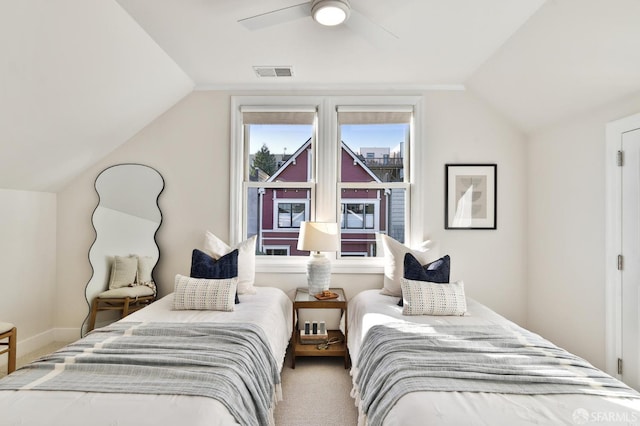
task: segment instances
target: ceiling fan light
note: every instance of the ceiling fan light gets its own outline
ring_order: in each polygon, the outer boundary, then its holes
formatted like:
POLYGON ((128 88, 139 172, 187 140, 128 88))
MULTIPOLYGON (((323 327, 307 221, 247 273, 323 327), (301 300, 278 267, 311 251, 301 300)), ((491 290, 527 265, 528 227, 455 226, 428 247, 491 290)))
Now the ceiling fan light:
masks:
POLYGON ((315 0, 312 6, 312 16, 315 21, 324 26, 333 26, 341 24, 349 18, 350 8, 348 2, 341 0, 315 0))

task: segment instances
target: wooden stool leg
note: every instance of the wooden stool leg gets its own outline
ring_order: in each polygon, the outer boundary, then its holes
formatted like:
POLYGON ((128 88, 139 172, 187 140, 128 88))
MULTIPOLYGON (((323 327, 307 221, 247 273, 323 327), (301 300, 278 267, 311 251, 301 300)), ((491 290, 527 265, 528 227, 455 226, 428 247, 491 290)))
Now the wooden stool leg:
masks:
POLYGON ((87 331, 88 332, 92 331, 95 327, 96 318, 98 309, 98 299, 97 297, 93 300, 91 309, 90 318, 87 331))
POLYGON ((129 313, 129 308, 130 298, 126 296, 123 308, 122 317, 122 318, 126 317, 129 313))
POLYGON ((8 375, 15 371, 16 367, 16 357, 17 335, 17 329, 14 327, 12 330, 12 334, 10 334, 8 344, 9 342, 8 365, 8 375))

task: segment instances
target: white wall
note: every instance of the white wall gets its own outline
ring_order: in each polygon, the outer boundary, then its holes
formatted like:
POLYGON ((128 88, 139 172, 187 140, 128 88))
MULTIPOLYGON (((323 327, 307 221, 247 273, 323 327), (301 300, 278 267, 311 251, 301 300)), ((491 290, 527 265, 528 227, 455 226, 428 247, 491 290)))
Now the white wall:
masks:
MULTIPOLYGON (((57 307, 64 306, 64 301, 56 299, 56 194, 50 193, 0 189, 0 267, 2 274, 0 281, 0 321, 11 322, 15 324, 18 330, 18 355, 23 354, 53 340, 54 312, 57 307)), ((6 363, 6 357, 2 357, 1 363, 6 363)))
POLYGON ((438 242, 441 254, 450 254, 452 263, 452 279, 462 279, 465 283, 465 290, 467 294, 521 325, 526 326, 526 216, 526 165, 524 136, 517 131, 487 105, 470 94, 462 92, 436 92, 426 96, 425 114, 426 118, 427 168, 429 172, 423 185, 430 202, 425 205, 425 229, 430 231, 431 239, 438 242), (446 163, 497 163, 497 230, 444 230, 444 179, 446 163))
POLYGON ((572 352, 585 358, 601 369, 605 367, 605 168, 604 160, 605 146, 605 126, 609 122, 640 111, 640 94, 581 115, 531 135, 528 147, 529 265, 527 301, 529 314, 528 321, 529 328, 572 352))
MULTIPOLYGON (((484 104, 466 92, 433 92, 425 94, 425 136, 424 143, 428 143, 425 182, 419 183, 428 196, 423 219, 427 235, 439 242, 441 254, 450 253, 452 257, 452 277, 464 279, 470 295, 523 325, 526 318, 525 285, 526 169, 524 137, 484 104), (499 177, 499 214, 497 231, 444 231, 444 166, 445 162, 497 162, 499 177)), ((88 310, 84 297, 84 287, 91 274, 87 254, 95 236, 89 220, 98 200, 92 182, 103 167, 122 162, 137 162, 153 166, 165 178, 165 189, 158 200, 164 220, 158 232, 160 259, 156 272, 160 296, 172 291, 175 273, 188 274, 192 249, 201 246, 205 230, 210 230, 224 239, 228 239, 229 213, 229 124, 230 93, 212 92, 194 92, 97 165, 89 170, 58 194, 58 279, 59 293, 69 302, 56 312, 56 326, 61 327, 79 327, 88 310)), ((332 284, 345 287, 350 297, 356 289, 382 287, 382 275, 336 275, 332 284)), ((286 290, 306 285, 304 274, 262 274, 257 278, 261 284, 278 286, 286 290)))

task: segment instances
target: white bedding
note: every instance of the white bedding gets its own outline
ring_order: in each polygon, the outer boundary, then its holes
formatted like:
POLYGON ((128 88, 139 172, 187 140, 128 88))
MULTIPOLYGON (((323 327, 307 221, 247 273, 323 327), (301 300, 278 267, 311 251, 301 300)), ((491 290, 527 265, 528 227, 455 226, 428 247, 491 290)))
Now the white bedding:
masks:
MULTIPOLYGON (((640 425, 640 399, 624 398, 611 398, 583 395, 526 395, 468 392, 413 392, 401 398, 388 415, 384 424, 405 426, 420 425, 570 425, 582 424, 640 425)), ((445 324, 450 325, 473 324, 477 325, 513 323, 472 299, 467 300, 468 313, 464 316, 402 316, 402 307, 397 306, 398 298, 379 294, 380 290, 368 290, 358 294, 348 304, 348 345, 352 361, 352 374, 356 371, 360 346, 368 330, 374 325, 400 321, 408 321, 426 324, 445 324)), ((362 425, 366 422, 365 416, 360 416, 362 425)))
MULTIPOLYGON (((236 421, 222 404, 212 398, 172 395, 117 394, 104 393, 48 391, 0 391, 0 425, 62 425, 66 426, 103 425, 133 426, 144 425, 181 425, 200 426, 237 425, 236 421)), ((207 311, 171 311, 173 299, 171 294, 121 320, 127 322, 247 322, 257 324, 264 330, 280 370, 283 364, 285 354, 292 330, 292 303, 282 290, 269 287, 256 287, 257 293, 253 295, 239 295, 240 301, 233 312, 207 311)))

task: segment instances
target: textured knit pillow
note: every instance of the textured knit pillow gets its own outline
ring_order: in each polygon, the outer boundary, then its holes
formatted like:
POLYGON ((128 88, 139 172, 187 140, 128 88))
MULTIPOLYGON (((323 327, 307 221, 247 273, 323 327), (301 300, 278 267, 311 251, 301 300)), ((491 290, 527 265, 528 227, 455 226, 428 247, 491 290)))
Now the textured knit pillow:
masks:
MULTIPOLYGON (((192 253, 192 261, 190 275, 193 278, 218 279, 226 279, 238 277, 238 249, 234 250, 216 260, 207 254, 195 248, 192 253)), ((236 288, 235 303, 239 303, 239 300, 236 288)))
POLYGON ((403 315, 431 315, 452 316, 456 315, 460 316, 466 314, 466 301, 463 282, 459 281, 444 285, 439 283, 434 283, 411 280, 401 278, 401 284, 404 300, 403 315))
POLYGON ((133 285, 136 280, 138 264, 137 256, 114 256, 110 274, 109 288, 111 290, 128 286, 133 285))
POLYGON ((175 282, 173 306, 173 310, 201 310, 234 311, 234 296, 236 292, 237 284, 237 277, 226 279, 207 279, 186 277, 178 274, 175 278, 175 282))
POLYGON ((255 280, 255 252, 257 235, 241 242, 234 247, 231 247, 208 230, 205 235, 204 247, 203 251, 216 259, 229 253, 235 249, 239 250, 238 261, 239 268, 238 271, 238 292, 241 294, 255 294, 254 282, 255 280))
POLYGON ((400 280, 403 276, 404 268, 404 257, 406 253, 410 253, 422 264, 426 264, 432 259, 427 251, 412 250, 396 240, 384 234, 380 234, 384 252, 384 285, 381 294, 393 296, 401 296, 400 280))
MULTIPOLYGON (((412 280, 439 283, 449 283, 450 275, 450 256, 447 255, 423 266, 411 253, 406 253, 404 259, 404 278, 412 280)), ((402 296, 397 306, 403 306, 403 300, 402 296)))

